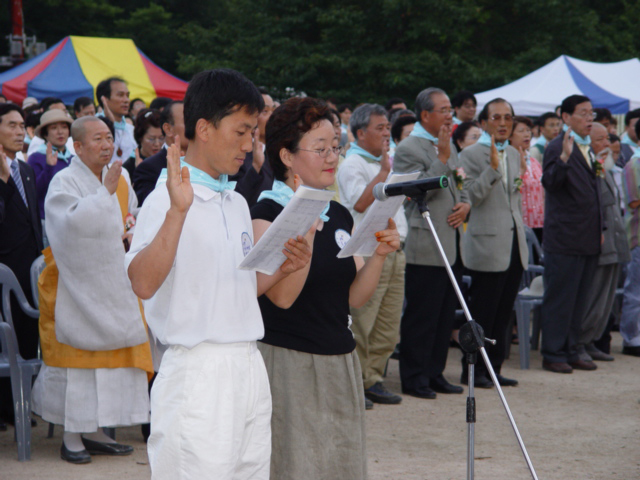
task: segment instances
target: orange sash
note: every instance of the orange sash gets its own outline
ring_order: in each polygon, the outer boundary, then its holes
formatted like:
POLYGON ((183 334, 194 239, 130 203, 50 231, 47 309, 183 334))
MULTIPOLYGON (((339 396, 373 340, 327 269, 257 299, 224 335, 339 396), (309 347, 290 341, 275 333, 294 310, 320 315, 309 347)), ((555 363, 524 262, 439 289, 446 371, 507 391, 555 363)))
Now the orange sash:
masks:
MULTIPOLYGON (((55 306, 59 273, 50 246, 43 251, 46 265, 38 280, 40 309, 39 329, 42 354, 44 363, 49 366, 63 368, 139 368, 147 372, 150 380, 153 374, 153 367, 149 342, 131 347, 106 351, 88 351, 75 348, 69 345, 58 342, 55 333, 55 306)), ((121 175, 116 192, 122 213, 123 223, 128 212, 128 184, 121 175)), ((141 314, 146 327, 142 306, 139 300, 141 314)))

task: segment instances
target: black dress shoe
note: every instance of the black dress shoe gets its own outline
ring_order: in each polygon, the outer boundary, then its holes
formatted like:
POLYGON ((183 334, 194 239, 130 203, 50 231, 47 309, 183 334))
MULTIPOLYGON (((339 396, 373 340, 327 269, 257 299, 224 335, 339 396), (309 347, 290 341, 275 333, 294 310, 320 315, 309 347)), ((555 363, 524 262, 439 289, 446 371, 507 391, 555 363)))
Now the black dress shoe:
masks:
POLYGON ((514 379, 510 379, 502 376, 503 375, 497 374, 496 375, 497 379, 500 386, 516 386, 518 385, 518 381, 514 379))
POLYGON ((106 443, 94 441, 84 438, 82 438, 83 443, 87 450, 90 454, 101 455, 121 456, 130 455, 134 450, 132 446, 115 443, 106 443))
POLYGON ((435 391, 428 387, 424 386, 420 386, 412 389, 402 388, 402 393, 415 397, 425 399, 435 399, 437 396, 435 391))
POLYGON ((623 346, 622 354, 633 356, 640 357, 640 346, 623 346))
POLYGON ((85 464, 91 462, 91 457, 89 453, 86 449, 79 451, 73 451, 69 450, 63 442, 60 455, 62 459, 70 463, 77 464, 85 464))
POLYGON ((8 428, 6 423, 1 419, 0 420, 0 431, 7 431, 8 428))
POLYGON ((430 385, 431 389, 438 393, 449 394, 462 394, 464 390, 462 387, 450 383, 443 377, 442 373, 434 378, 430 379, 430 385))
MULTIPOLYGON (((475 375, 474 382, 474 388, 483 388, 488 389, 493 387, 493 383, 486 375, 483 374, 479 375, 475 375)), ((468 385, 468 376, 463 373, 461 376, 461 383, 464 385, 468 385)))

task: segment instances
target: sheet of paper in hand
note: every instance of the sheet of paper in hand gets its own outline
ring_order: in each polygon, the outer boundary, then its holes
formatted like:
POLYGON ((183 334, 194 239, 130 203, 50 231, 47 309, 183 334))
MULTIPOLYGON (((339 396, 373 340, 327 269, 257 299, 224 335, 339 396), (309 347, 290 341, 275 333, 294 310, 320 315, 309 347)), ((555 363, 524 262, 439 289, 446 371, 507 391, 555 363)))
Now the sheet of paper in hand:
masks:
POLYGON ((299 235, 305 235, 322 212, 335 193, 334 191, 319 190, 301 186, 296 191, 294 195, 287 205, 239 265, 238 268, 245 270, 254 270, 272 276, 280 267, 286 258, 282 251, 286 242, 290 238, 295 238, 299 235))
MULTIPOLYGON (((402 195, 391 197, 384 201, 375 200, 370 207, 348 242, 337 255, 338 258, 346 258, 354 255, 367 256, 371 256, 379 244, 376 239, 375 233, 386 229, 388 225, 388 219, 393 218, 401 207, 406 197, 402 195)), ((421 172, 412 172, 404 174, 393 173, 386 183, 390 184, 416 180, 419 176, 421 172)))

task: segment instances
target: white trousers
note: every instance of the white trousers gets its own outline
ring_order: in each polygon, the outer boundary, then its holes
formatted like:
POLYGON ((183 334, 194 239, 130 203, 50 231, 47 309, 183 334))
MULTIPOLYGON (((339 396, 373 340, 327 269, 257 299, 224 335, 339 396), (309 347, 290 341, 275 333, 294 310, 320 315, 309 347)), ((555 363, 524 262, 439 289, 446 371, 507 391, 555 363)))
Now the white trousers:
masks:
POLYGON ((271 446, 271 399, 269 383, 263 360, 255 342, 229 344, 201 344, 191 349, 174 345, 166 351, 151 393, 151 435, 148 441, 148 452, 153 480, 213 479, 220 480, 265 480, 269 478, 271 446))

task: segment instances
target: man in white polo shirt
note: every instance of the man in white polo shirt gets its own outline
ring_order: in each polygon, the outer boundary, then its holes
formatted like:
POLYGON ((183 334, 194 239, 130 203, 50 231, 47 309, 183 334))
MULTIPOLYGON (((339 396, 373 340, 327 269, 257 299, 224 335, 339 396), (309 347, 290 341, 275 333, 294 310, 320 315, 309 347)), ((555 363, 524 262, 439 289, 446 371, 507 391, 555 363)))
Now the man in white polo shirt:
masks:
POLYGON ((159 341, 168 346, 151 393, 151 435, 147 443, 153 479, 204 478, 229 479, 269 479, 271 399, 266 369, 255 343, 265 333, 256 297, 288 274, 300 268, 311 258, 305 241, 287 247, 294 252, 272 278, 236 268, 253 245, 252 225, 246 200, 234 191, 228 175, 236 173, 251 150, 259 112, 263 109, 263 100, 257 88, 240 73, 230 70, 211 70, 196 75, 190 83, 184 101, 185 135, 190 142, 182 163, 175 143, 168 150, 168 170, 160 176, 158 187, 149 195, 139 215, 134 238, 126 262, 133 289, 144 301, 145 313, 149 326, 159 341))

